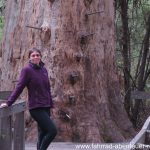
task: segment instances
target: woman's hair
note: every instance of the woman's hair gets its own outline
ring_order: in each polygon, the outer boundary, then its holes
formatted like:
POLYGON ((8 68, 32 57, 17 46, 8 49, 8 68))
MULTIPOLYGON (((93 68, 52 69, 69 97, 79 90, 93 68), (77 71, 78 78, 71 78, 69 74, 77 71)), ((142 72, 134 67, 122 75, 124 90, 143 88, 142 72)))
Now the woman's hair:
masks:
POLYGON ((29 49, 28 59, 29 57, 30 59, 30 57, 33 52, 37 52, 41 55, 39 56, 42 56, 41 51, 35 47, 31 48, 33 49, 29 49))

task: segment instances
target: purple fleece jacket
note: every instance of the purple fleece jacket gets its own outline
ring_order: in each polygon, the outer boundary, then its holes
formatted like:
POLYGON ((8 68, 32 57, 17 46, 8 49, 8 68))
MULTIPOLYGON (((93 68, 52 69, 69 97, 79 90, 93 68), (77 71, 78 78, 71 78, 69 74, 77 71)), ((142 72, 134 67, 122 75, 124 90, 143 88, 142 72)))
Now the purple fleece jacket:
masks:
POLYGON ((53 107, 52 97, 51 96, 50 85, 48 77, 48 73, 45 67, 43 62, 41 62, 40 65, 40 67, 35 66, 34 64, 30 63, 27 65, 22 69, 20 77, 15 89, 10 96, 7 101, 8 106, 11 106, 16 100, 22 92, 25 87, 27 87, 28 91, 28 105, 29 109, 32 109, 42 107, 53 107))

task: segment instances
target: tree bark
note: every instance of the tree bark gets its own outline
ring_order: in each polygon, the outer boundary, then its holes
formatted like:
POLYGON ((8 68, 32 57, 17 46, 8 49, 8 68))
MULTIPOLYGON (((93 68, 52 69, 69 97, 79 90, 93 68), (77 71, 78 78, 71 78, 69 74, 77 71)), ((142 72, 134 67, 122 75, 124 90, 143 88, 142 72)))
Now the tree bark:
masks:
POLYGON ((130 49, 130 38, 128 24, 128 1, 126 0, 122 0, 118 3, 120 3, 121 12, 122 28, 123 33, 122 34, 122 50, 121 48, 123 59, 123 66, 124 80, 125 96, 124 101, 124 105, 129 117, 132 117, 130 116, 131 114, 131 81, 130 76, 131 64, 131 60, 130 56, 131 58, 130 49))
POLYGON ((57 126, 58 130, 58 134, 56 140, 63 141, 90 142, 117 142, 122 141, 126 138, 133 136, 134 131, 122 103, 118 78, 115 66, 114 53, 115 43, 114 38, 114 10, 113 1, 107 0, 61 0, 57 1, 23 0, 18 1, 8 1, 6 14, 5 29, 0 51, 0 57, 3 63, 1 67, 2 72, 0 76, 1 82, 0 89, 12 89, 15 84, 10 82, 18 79, 18 75, 22 67, 27 61, 27 53, 29 48, 35 46, 41 49, 43 54, 43 60, 46 64, 49 73, 52 90, 53 98, 55 105, 55 115, 53 119, 57 126), (33 28, 27 28, 26 25, 37 27, 49 26, 49 31, 45 33, 33 28))

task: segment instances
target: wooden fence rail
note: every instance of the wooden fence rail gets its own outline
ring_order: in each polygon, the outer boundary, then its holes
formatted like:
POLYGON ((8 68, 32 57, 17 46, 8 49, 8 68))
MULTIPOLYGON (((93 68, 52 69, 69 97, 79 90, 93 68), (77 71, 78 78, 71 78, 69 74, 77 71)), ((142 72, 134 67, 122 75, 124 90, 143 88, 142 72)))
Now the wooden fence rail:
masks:
MULTIPOLYGON (((131 150, 135 149, 140 150, 150 150, 150 117, 149 115, 148 119, 147 119, 139 133, 133 138, 129 144, 130 148, 127 149, 127 148, 124 150, 131 150)), ((135 100, 143 100, 150 99, 150 92, 140 91, 132 91, 131 94, 131 98, 135 100)))
MULTIPOLYGON (((18 102, 9 107, 1 108, 0 109, 0 149, 5 150, 24 150, 25 148, 25 139, 24 130, 25 126, 24 117, 24 112, 26 108, 26 103, 23 101, 18 101, 18 102)), ((0 91, 0 103, 5 99, 6 99, 11 92, 12 91, 0 91)))
POLYGON ((133 149, 140 150, 147 150, 145 149, 149 150, 150 148, 150 117, 147 118, 149 119, 147 119, 139 133, 132 139, 128 145, 131 147, 124 149, 125 150, 135 150, 133 149))
MULTIPOLYGON (((26 108, 26 103, 23 101, 19 101, 13 105, 9 107, 4 108, 0 108, 0 149, 5 150, 25 150, 25 143, 24 130, 25 126, 24 117, 24 112, 26 108)), ((140 132, 137 134, 129 144, 134 146, 138 146, 139 144, 148 145, 146 144, 150 145, 150 116, 146 121, 140 132)), ((137 91, 133 91, 131 94, 131 98, 134 99, 150 99, 150 93, 146 92, 137 91)), ((0 91, 0 103, 10 95, 11 91, 0 91)), ((127 148, 124 150, 131 150, 134 148, 127 148)), ((142 150, 142 148, 138 148, 141 150, 142 150)))
POLYGON ((131 98, 134 99, 144 99, 142 100, 146 99, 150 99, 150 92, 140 91, 132 91, 131 94, 131 98))

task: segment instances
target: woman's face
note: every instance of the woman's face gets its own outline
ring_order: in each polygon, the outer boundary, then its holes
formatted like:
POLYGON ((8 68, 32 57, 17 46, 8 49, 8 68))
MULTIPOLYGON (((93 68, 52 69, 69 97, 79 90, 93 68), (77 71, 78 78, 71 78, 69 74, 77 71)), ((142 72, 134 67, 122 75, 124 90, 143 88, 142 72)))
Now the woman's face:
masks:
POLYGON ((32 53, 31 52, 30 59, 33 64, 39 64, 41 60, 41 56, 40 53, 39 53, 35 51, 32 53))

